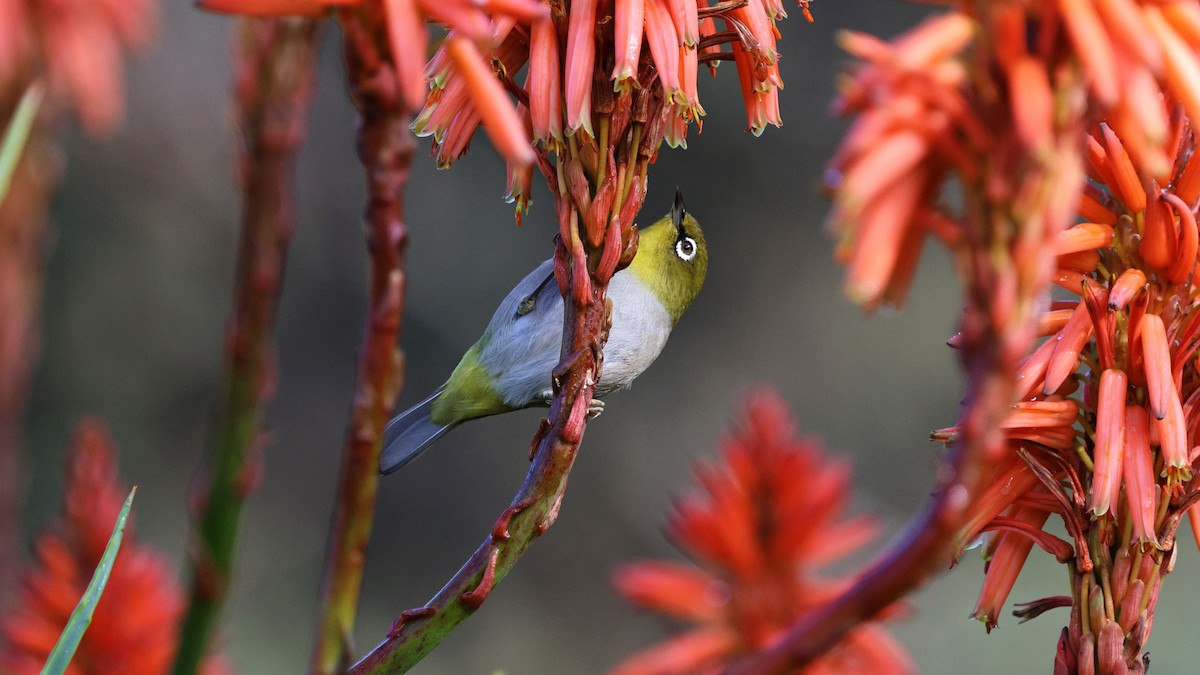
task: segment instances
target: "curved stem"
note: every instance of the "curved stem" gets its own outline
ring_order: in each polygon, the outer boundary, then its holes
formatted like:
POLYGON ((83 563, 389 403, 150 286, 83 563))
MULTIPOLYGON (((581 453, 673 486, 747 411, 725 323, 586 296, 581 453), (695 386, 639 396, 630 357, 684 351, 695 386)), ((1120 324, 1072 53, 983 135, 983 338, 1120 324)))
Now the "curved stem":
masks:
POLYGON ((360 15, 345 15, 342 26, 346 36, 346 57, 351 80, 352 96, 360 112, 359 145, 361 161, 367 173, 368 205, 365 213, 367 242, 371 263, 368 311, 358 361, 354 402, 349 423, 328 548, 311 672, 326 675, 345 671, 353 655, 351 639, 362 582, 366 550, 371 533, 378 483, 382 433, 402 384, 402 361, 396 345, 402 322, 406 281, 403 259, 409 235, 404 219, 404 196, 416 143, 408 127, 410 115, 400 98, 379 90, 379 84, 395 80, 381 54, 387 53, 386 45, 375 42, 360 15))
POLYGON ((228 589, 242 505, 254 487, 261 471, 262 413, 273 392, 273 331, 287 248, 293 226, 292 183, 295 156, 303 140, 314 81, 316 23, 305 20, 246 20, 239 26, 235 62, 235 100, 243 139, 238 160, 243 202, 241 237, 235 274, 234 305, 227 329, 221 399, 211 466, 204 476, 207 490, 193 506, 197 529, 191 552, 191 592, 173 672, 181 675, 197 672, 228 589))

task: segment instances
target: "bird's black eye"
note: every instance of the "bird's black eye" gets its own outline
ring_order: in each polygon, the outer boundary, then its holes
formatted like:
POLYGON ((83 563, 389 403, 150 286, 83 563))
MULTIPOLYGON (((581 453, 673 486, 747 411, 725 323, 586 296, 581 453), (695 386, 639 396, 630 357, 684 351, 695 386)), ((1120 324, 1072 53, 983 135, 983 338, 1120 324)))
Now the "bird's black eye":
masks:
POLYGON ((676 242, 676 253, 683 261, 690 261, 696 256, 696 245, 694 240, 690 237, 684 237, 676 242))

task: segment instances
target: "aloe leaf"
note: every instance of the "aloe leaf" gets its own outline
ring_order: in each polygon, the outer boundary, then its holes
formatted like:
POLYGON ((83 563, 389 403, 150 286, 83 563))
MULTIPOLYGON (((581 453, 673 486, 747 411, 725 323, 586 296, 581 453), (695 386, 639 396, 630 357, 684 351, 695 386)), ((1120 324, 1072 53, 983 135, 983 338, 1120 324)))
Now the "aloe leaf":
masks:
POLYGON ((92 578, 41 671, 41 675, 62 675, 68 666, 85 632, 90 624, 93 614, 109 578, 121 543, 134 496, 137 488, 133 487, 117 518, 113 532, 92 578))
POLYGON ((0 144, 0 201, 3 201, 9 187, 12 177, 27 141, 42 97, 42 86, 35 84, 29 87, 22 97, 0 144))

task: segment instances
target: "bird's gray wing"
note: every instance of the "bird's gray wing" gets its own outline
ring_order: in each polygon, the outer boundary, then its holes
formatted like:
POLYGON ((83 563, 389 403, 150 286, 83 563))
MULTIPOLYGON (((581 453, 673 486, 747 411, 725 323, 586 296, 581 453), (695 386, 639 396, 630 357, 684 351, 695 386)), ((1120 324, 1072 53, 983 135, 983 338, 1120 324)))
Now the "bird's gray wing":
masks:
POLYGON ((497 308, 485 330, 485 334, 510 329, 515 322, 530 323, 529 317, 538 317, 554 307, 556 298, 561 301, 557 286, 553 281, 553 260, 546 260, 522 279, 510 292, 497 308))
POLYGON ((553 279, 553 261, 548 259, 525 277, 500 304, 486 329, 480 361, 495 380, 498 392, 512 406, 528 405, 550 386, 550 373, 558 359, 562 340, 563 302, 559 290, 553 279))

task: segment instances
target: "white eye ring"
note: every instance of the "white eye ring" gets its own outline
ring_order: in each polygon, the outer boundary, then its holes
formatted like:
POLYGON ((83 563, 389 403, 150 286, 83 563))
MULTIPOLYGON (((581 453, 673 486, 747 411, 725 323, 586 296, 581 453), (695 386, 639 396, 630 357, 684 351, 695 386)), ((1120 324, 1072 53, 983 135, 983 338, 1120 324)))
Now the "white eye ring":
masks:
POLYGON ((696 242, 690 237, 685 237, 676 243, 675 249, 679 258, 685 261, 690 261, 695 258, 697 251, 696 242))

